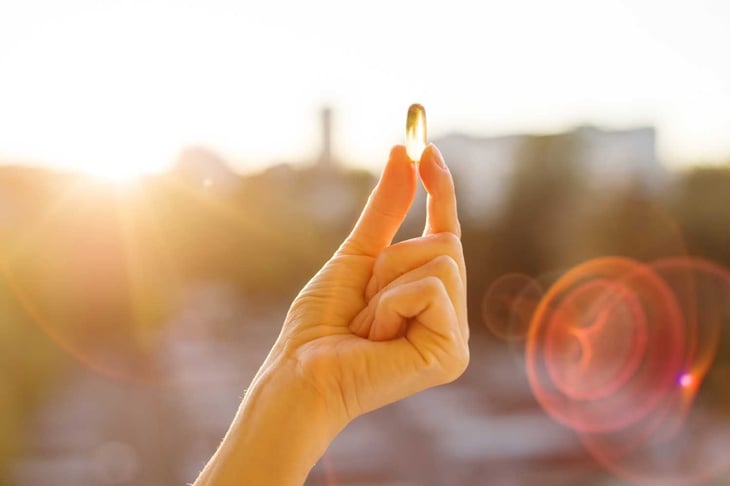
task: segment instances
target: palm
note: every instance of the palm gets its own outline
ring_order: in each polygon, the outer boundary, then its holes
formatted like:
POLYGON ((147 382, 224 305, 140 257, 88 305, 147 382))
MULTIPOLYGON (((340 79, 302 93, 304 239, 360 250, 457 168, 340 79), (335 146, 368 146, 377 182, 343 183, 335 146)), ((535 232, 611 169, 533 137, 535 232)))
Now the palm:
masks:
POLYGON ((330 406, 335 407, 342 406, 347 416, 351 418, 397 400, 413 392, 412 387, 404 387, 403 377, 415 371, 414 358, 418 358, 418 352, 405 340, 397 340, 381 342, 373 342, 350 333, 341 333, 333 332, 313 339, 305 343, 298 349, 297 357, 302 375, 310 377, 311 383, 320 395, 334 401, 330 406))
POLYGON ((373 343, 352 333, 349 327, 354 318, 366 304, 364 296, 364 288, 371 275, 374 258, 369 257, 344 255, 336 255, 309 283, 294 302, 290 314, 296 316, 298 322, 293 327, 290 339, 294 346, 293 351, 303 376, 310 377, 313 385, 323 397, 335 397, 343 405, 348 416, 353 417, 382 404, 365 403, 363 397, 374 395, 369 391, 380 389, 383 374, 374 359, 373 343))

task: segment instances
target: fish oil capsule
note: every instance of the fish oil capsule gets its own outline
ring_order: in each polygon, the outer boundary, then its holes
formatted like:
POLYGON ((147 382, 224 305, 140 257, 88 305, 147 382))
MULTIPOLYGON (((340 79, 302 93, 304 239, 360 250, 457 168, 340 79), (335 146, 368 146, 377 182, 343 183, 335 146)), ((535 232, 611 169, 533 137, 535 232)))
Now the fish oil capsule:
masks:
POLYGON ((420 161, 421 155, 426 146, 427 135, 426 118, 425 110, 422 105, 415 103, 410 106, 408 110, 405 133, 405 142, 407 154, 412 162, 416 163, 420 161))

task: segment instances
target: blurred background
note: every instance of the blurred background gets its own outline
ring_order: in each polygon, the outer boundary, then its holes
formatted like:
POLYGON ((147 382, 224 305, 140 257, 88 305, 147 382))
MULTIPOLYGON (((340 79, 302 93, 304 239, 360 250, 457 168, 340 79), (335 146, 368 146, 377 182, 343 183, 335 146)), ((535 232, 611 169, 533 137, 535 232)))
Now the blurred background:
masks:
MULTIPOLYGON (((468 271, 472 362, 463 378, 359 418, 339 437, 309 476, 310 485, 622 485, 631 483, 598 464, 575 433, 552 419, 537 403, 526 378, 523 343, 498 339, 485 327, 484 297, 500 277, 518 272, 548 285, 575 264, 604 255, 623 255, 642 261, 693 254, 728 267, 730 250, 730 4, 720 1, 673 2, 647 1, 382 2, 82 1, 8 1, 0 2, 0 479, 2 485, 171 485, 192 482, 221 439, 248 384, 275 339, 292 298, 346 236, 393 144, 402 142, 406 111, 412 101, 426 106, 430 140, 440 147, 456 181, 468 271)), ((708 383, 713 427, 730 431, 729 368, 724 364, 708 383)), ((421 192, 399 238, 417 236, 423 227, 425 208, 421 192)), ((720 470, 704 483, 730 485, 730 474, 720 470)), ((730 361, 727 346, 719 345, 715 362, 730 361)))

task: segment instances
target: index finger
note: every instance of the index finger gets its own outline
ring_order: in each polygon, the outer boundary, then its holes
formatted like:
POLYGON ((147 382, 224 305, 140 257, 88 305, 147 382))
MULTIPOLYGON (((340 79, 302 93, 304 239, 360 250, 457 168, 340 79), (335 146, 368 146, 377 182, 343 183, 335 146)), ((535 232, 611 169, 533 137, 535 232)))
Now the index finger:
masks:
POLYGON ((429 144, 424 151, 420 160, 419 169, 422 182, 428 194, 426 226, 424 230, 424 235, 445 232, 453 233, 460 238, 461 233, 460 224, 458 219, 455 189, 451 174, 438 148, 434 144, 429 144))
POLYGON ((383 249, 389 245, 406 216, 415 196, 417 182, 415 169, 409 159, 403 145, 395 145, 391 151, 390 156, 377 185, 371 194, 361 215, 351 233, 340 248, 341 252, 360 255, 377 256, 383 249))

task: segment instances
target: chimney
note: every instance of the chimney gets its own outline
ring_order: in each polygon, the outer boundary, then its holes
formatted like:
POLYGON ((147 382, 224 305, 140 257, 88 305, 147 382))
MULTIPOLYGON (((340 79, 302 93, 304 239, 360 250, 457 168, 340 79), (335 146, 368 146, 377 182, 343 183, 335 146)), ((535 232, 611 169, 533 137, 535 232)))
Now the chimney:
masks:
POLYGON ((331 168, 335 165, 332 156, 332 108, 326 106, 321 109, 320 118, 321 116, 321 130, 322 142, 318 165, 322 168, 331 168))

